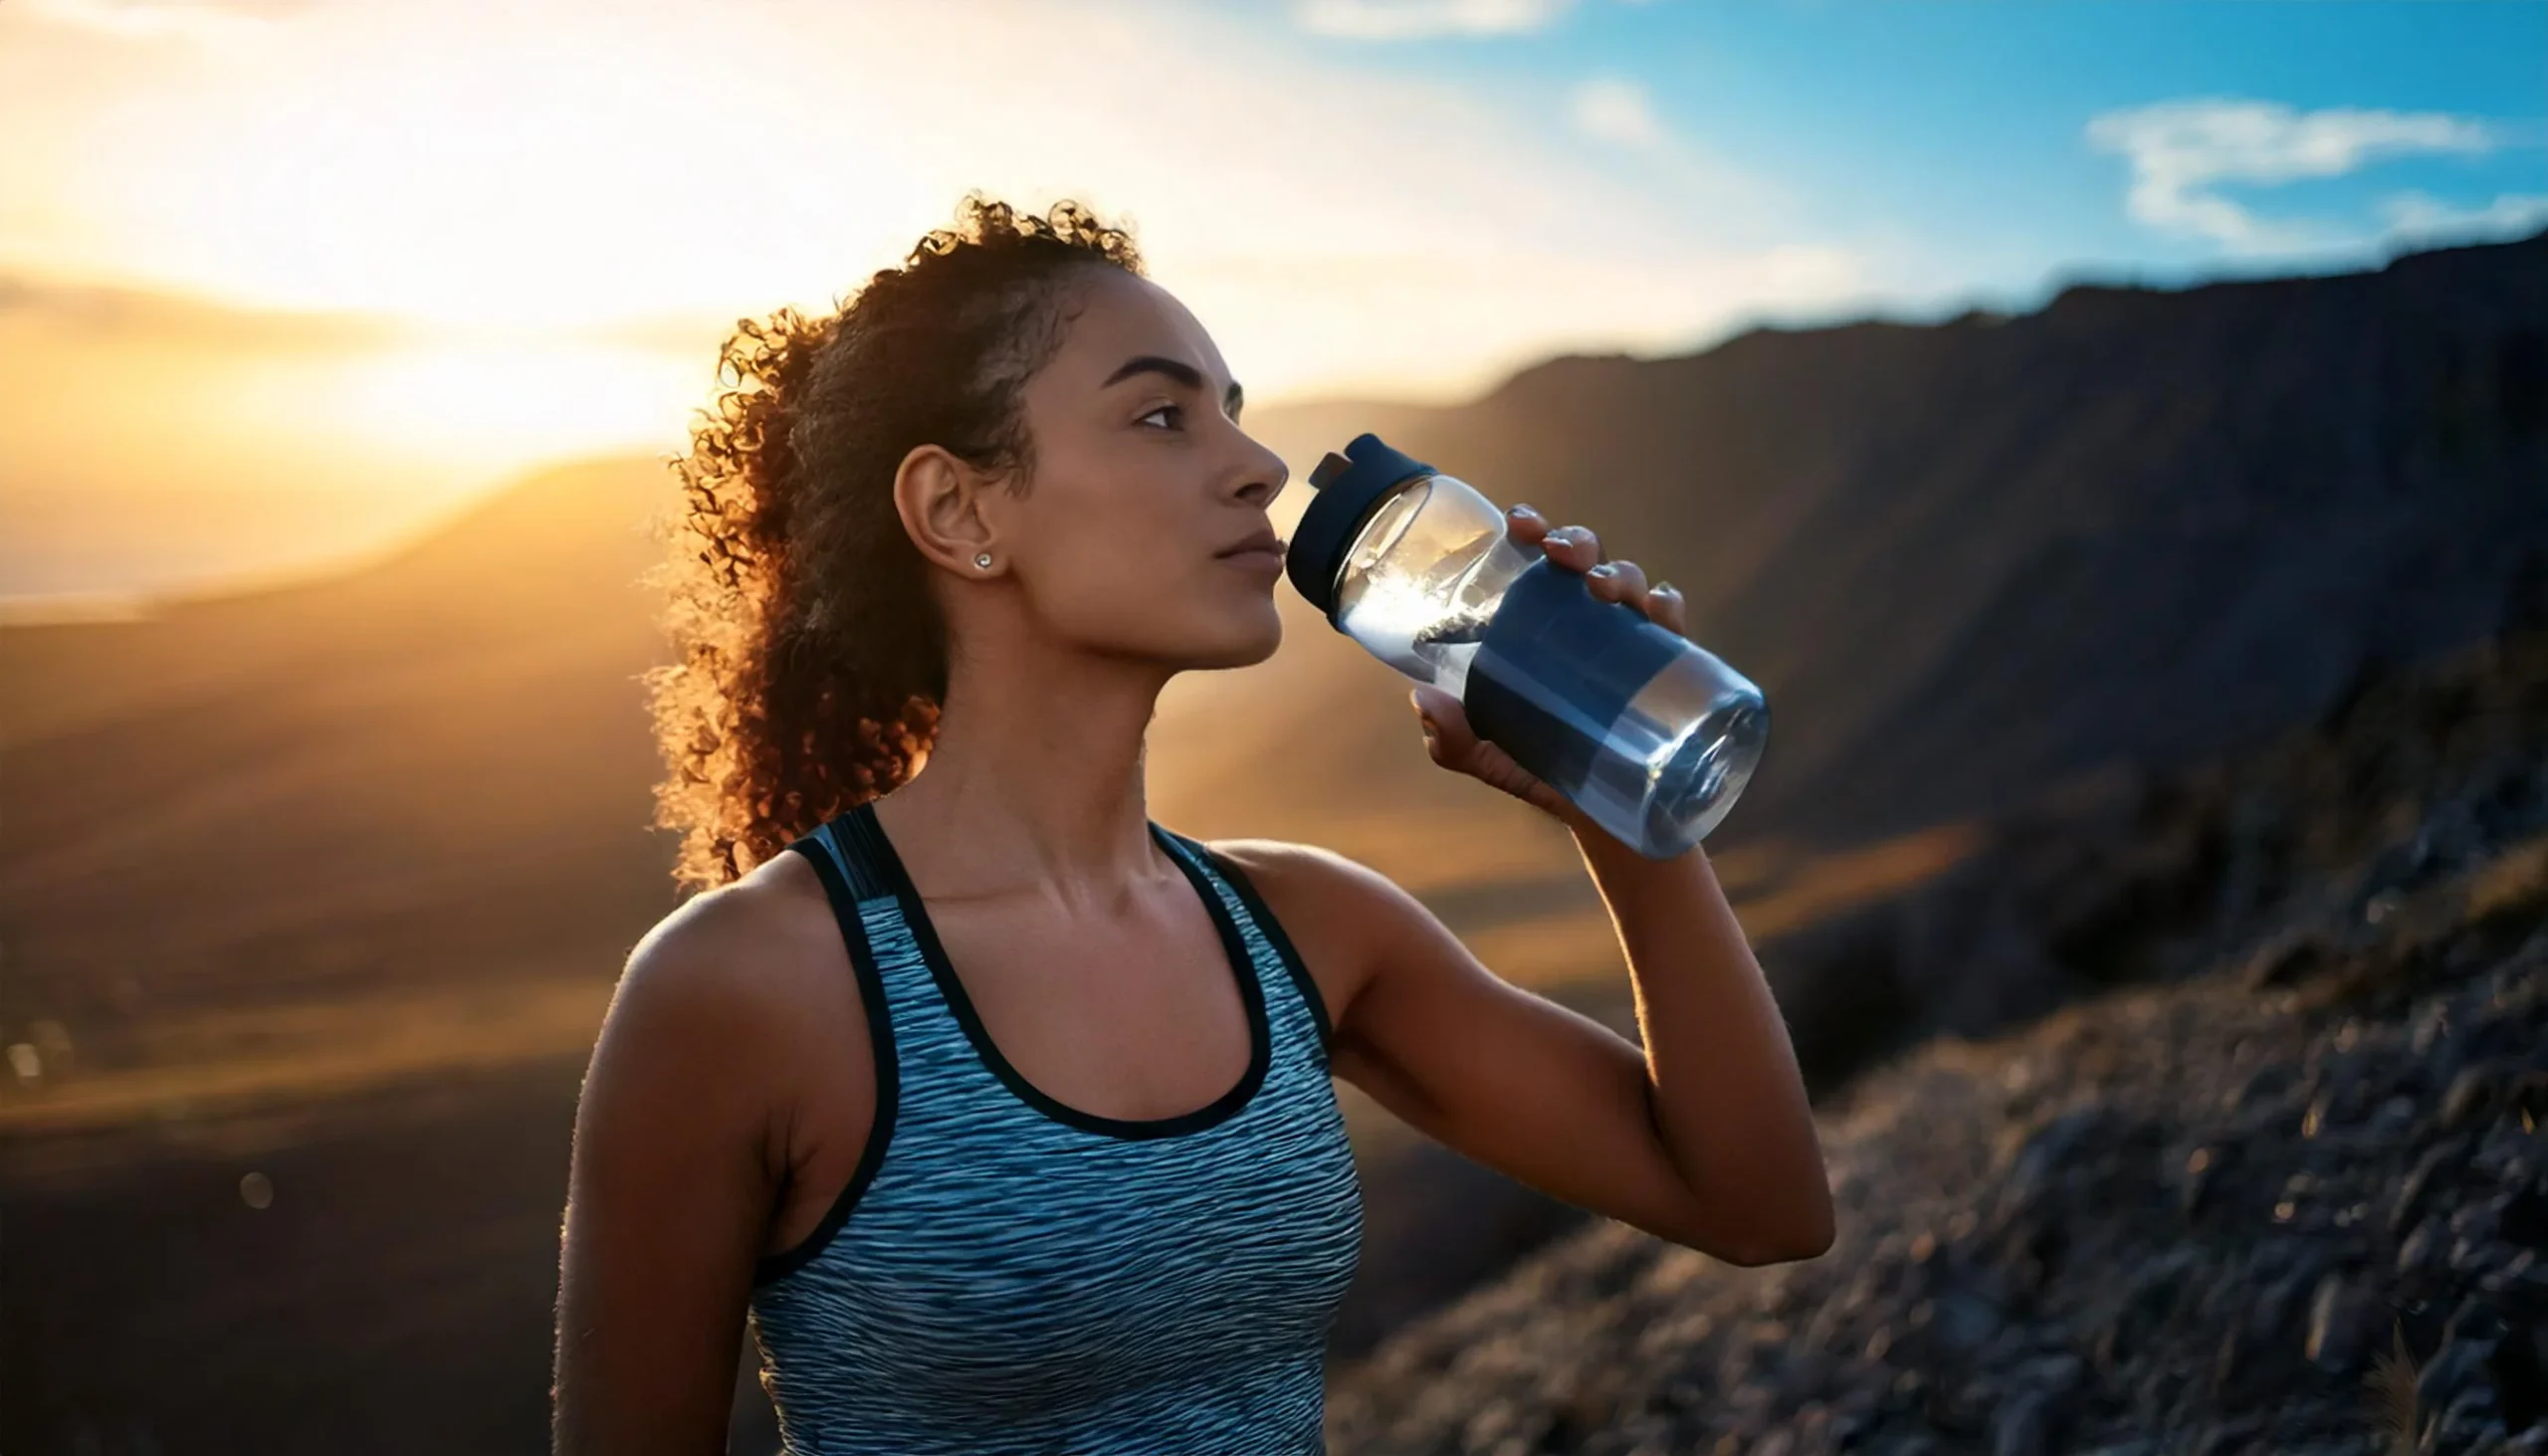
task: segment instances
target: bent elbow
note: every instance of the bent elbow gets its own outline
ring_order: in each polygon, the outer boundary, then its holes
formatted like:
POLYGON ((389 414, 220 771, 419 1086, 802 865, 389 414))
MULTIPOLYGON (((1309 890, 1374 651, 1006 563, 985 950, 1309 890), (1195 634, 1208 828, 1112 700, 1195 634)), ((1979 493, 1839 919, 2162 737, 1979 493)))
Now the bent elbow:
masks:
POLYGON ((1810 1221, 1789 1255, 1787 1261, 1800 1261, 1817 1258, 1827 1253, 1835 1243, 1836 1231, 1833 1211, 1826 1202, 1817 1217, 1810 1221))
POLYGON ((1748 1268, 1805 1261, 1820 1257, 1831 1249, 1836 1235, 1828 1213, 1821 1217, 1739 1240, 1723 1240, 1691 1245, 1721 1262, 1748 1268))
POLYGON ((1759 1268, 1782 1264, 1807 1261, 1819 1257, 1829 1249, 1830 1239, 1811 1242, 1793 1240, 1712 1251, 1712 1256, 1723 1263, 1746 1268, 1759 1268))
POLYGON ((1806 1235, 1788 1246, 1774 1262, 1798 1262, 1819 1258, 1829 1251, 1835 1241, 1835 1231, 1826 1220, 1806 1235))

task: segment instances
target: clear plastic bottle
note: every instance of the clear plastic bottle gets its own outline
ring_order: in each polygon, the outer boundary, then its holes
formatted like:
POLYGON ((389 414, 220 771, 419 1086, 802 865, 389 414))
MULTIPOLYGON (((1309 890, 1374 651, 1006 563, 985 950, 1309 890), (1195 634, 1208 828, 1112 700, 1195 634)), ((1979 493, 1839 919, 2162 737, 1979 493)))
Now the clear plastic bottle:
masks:
POLYGON ((1719 659, 1626 606, 1593 598, 1581 576, 1511 542, 1503 512, 1471 487, 1401 454, 1368 433, 1322 463, 1310 480, 1317 489, 1286 555, 1292 582, 1336 627, 1402 674, 1459 696, 1474 728, 1566 796, 1605 831, 1649 857, 1670 858, 1698 844, 1724 817, 1753 773, 1765 742, 1769 712, 1760 691, 1719 659))

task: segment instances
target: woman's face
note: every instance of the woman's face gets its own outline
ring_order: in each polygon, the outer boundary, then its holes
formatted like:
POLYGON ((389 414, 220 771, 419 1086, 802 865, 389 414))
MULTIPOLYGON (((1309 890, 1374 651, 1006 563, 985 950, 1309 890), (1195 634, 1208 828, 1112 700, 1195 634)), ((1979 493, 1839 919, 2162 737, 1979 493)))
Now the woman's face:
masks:
POLYGON ((1020 495, 994 491, 988 502, 1007 566, 1043 627, 1074 646, 1178 670, 1241 666, 1265 660, 1281 641, 1273 594, 1283 563, 1266 509, 1288 479, 1285 463, 1239 428, 1240 390, 1206 331, 1176 300, 1153 283, 1112 269, 1094 269, 1073 289, 1057 353, 1023 386, 1023 410, 1032 448, 1032 484, 1020 495))

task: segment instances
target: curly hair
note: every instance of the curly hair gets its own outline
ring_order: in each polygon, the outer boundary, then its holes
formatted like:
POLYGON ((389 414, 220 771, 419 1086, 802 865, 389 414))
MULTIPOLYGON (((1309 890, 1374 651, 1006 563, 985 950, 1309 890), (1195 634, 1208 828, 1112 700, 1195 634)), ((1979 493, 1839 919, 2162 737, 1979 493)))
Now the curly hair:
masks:
POLYGON ((892 494, 899 466, 914 448, 934 444, 1022 491, 1033 467, 1020 391, 1062 340, 1070 288, 1094 267, 1143 274, 1132 235, 1065 201, 1039 217, 972 194, 959 207, 955 227, 930 232, 908 255, 820 317, 783 309, 762 319, 742 319, 720 353, 718 400, 694 422, 689 452, 673 460, 683 509, 667 521, 668 558, 656 573, 674 660, 644 675, 666 776, 655 788, 655 825, 681 831, 675 879, 702 888, 730 882, 834 815, 908 781, 929 752, 948 679, 948 636, 919 551, 903 527, 892 494))

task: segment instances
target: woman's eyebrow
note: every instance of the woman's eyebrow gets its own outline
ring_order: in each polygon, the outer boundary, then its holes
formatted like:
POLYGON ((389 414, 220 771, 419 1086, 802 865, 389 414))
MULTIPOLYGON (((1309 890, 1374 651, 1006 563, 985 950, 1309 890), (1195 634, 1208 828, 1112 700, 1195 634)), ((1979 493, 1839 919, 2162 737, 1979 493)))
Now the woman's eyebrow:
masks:
MULTIPOLYGON (((1204 377, 1198 369, 1183 361, 1157 355, 1140 355, 1130 359, 1113 371, 1100 388, 1108 388, 1129 378, 1148 373, 1162 375, 1187 388, 1199 391, 1204 388, 1204 377)), ((1244 406, 1244 390, 1234 380, 1224 394, 1224 411, 1234 419, 1244 406)))

